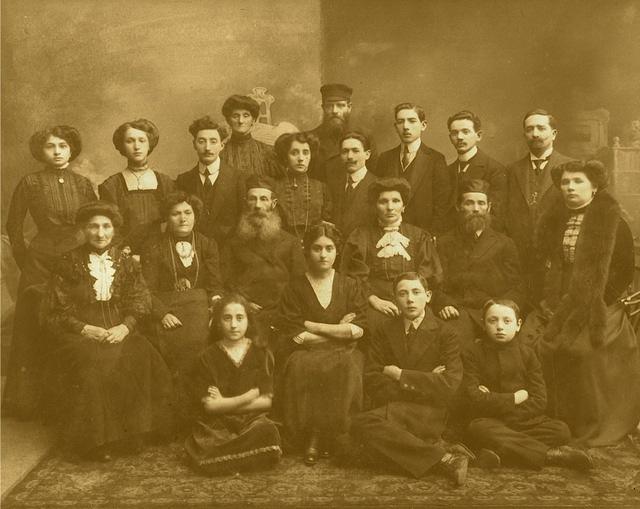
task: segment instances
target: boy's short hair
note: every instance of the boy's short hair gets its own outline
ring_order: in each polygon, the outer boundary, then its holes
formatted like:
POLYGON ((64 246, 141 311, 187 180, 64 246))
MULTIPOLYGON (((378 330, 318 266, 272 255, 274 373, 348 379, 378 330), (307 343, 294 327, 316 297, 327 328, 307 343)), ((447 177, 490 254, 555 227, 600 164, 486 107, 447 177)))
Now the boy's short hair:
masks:
POLYGON ((394 279, 393 286, 393 292, 395 295, 398 284, 402 281, 407 280, 416 280, 420 282, 426 292, 430 289, 427 281, 425 277, 421 274, 417 272, 405 272, 400 274, 394 279))
POLYGON ((513 310, 515 314, 516 320, 521 320, 521 311, 517 303, 510 299, 491 299, 486 301, 483 307, 482 314, 482 319, 484 320, 486 316, 487 310, 494 305, 499 305, 507 307, 513 310))

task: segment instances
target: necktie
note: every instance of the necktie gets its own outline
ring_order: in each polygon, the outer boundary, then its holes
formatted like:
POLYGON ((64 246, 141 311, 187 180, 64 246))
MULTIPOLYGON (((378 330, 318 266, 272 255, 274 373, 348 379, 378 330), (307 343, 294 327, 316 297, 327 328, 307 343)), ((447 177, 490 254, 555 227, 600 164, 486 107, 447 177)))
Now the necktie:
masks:
POLYGON ((412 322, 409 326, 406 336, 406 347, 407 353, 410 353, 414 342, 417 330, 412 322))
POLYGON ((351 204, 354 192, 354 188, 353 184, 355 183, 352 176, 350 174, 347 178, 347 183, 345 187, 345 194, 344 198, 345 198, 344 202, 347 207, 351 204))
POLYGON ((204 180, 203 186, 205 191, 206 192, 212 189, 213 185, 209 177, 211 174, 210 170, 207 167, 204 172, 205 179, 204 180))
POLYGON ((408 149, 408 147, 404 146, 403 148, 402 163, 402 167, 403 171, 405 171, 409 165, 411 161, 410 160, 410 153, 408 149))
POLYGON ((465 173, 468 168, 470 163, 468 162, 458 161, 458 174, 462 174, 465 173))
POLYGON ((535 159, 533 160, 534 166, 534 170, 537 177, 541 176, 543 171, 542 164, 548 160, 548 159, 544 158, 546 159, 535 159))

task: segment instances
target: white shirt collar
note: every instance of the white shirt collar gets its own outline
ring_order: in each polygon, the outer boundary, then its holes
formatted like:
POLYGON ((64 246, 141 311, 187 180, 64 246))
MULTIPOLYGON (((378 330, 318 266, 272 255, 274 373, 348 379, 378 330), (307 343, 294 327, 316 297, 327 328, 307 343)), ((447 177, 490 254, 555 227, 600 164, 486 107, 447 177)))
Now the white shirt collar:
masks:
POLYGON ((458 160, 461 162, 467 162, 477 154, 478 150, 477 146, 475 146, 466 152, 462 154, 458 155, 458 160))
POLYGON ((418 138, 412 142, 407 145, 402 144, 405 146, 400 148, 402 148, 401 153, 402 153, 405 148, 404 147, 408 148, 409 153, 416 153, 419 149, 421 145, 421 138, 418 138))
POLYGON ((357 186, 358 183, 364 179, 366 175, 368 170, 365 164, 363 167, 353 173, 347 174, 347 178, 351 178, 352 182, 357 186))
POLYGON ((551 155, 553 151, 553 146, 548 149, 539 157, 535 156, 534 154, 530 153, 530 160, 532 161, 540 159, 545 159, 551 156, 551 155))
POLYGON ((424 320, 426 315, 426 310, 423 310, 423 311, 420 316, 412 320, 408 320, 407 318, 403 318, 404 322, 404 328, 406 334, 409 330, 410 325, 413 324, 414 328, 417 330, 421 324, 424 320))
POLYGON ((198 161, 198 167, 199 173, 203 175, 205 173, 205 169, 208 169, 210 174, 212 175, 218 173, 220 168, 220 157, 218 157, 215 161, 210 164, 205 166, 202 162, 198 161))

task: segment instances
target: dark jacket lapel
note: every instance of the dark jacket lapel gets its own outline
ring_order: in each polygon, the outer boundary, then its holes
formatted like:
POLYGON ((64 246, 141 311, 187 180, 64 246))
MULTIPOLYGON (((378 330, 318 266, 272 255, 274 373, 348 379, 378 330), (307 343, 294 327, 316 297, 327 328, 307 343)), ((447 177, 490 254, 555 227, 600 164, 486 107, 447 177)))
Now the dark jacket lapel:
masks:
POLYGON ((417 365, 425 353, 428 348, 434 346, 434 336, 433 331, 440 328, 432 311, 427 306, 425 317, 424 319, 418 328, 415 338, 411 345, 411 349, 408 355, 411 365, 417 365))

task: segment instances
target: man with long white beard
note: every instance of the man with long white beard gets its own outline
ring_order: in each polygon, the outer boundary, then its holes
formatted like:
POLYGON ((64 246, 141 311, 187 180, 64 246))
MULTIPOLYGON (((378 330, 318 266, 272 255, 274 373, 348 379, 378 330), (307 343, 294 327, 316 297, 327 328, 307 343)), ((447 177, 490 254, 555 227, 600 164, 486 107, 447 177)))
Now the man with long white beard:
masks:
POLYGON ((460 183, 456 207, 458 213, 457 226, 438 239, 437 249, 442 265, 444 277, 442 286, 434 304, 434 310, 440 318, 450 323, 459 332, 462 346, 474 339, 481 326, 481 309, 488 299, 512 299, 523 309, 526 301, 526 291, 521 273, 517 250, 513 240, 491 228, 491 204, 489 200, 489 184, 481 179, 468 179, 460 183))
POLYGON ((256 313, 261 326, 270 326, 282 291, 290 277, 304 274, 306 266, 301 244, 298 239, 281 228, 281 219, 276 209, 277 201, 275 194, 273 181, 268 177, 251 176, 246 181, 246 203, 235 232, 225 246, 223 258, 223 275, 227 289, 240 293, 249 300, 251 311, 256 313))

